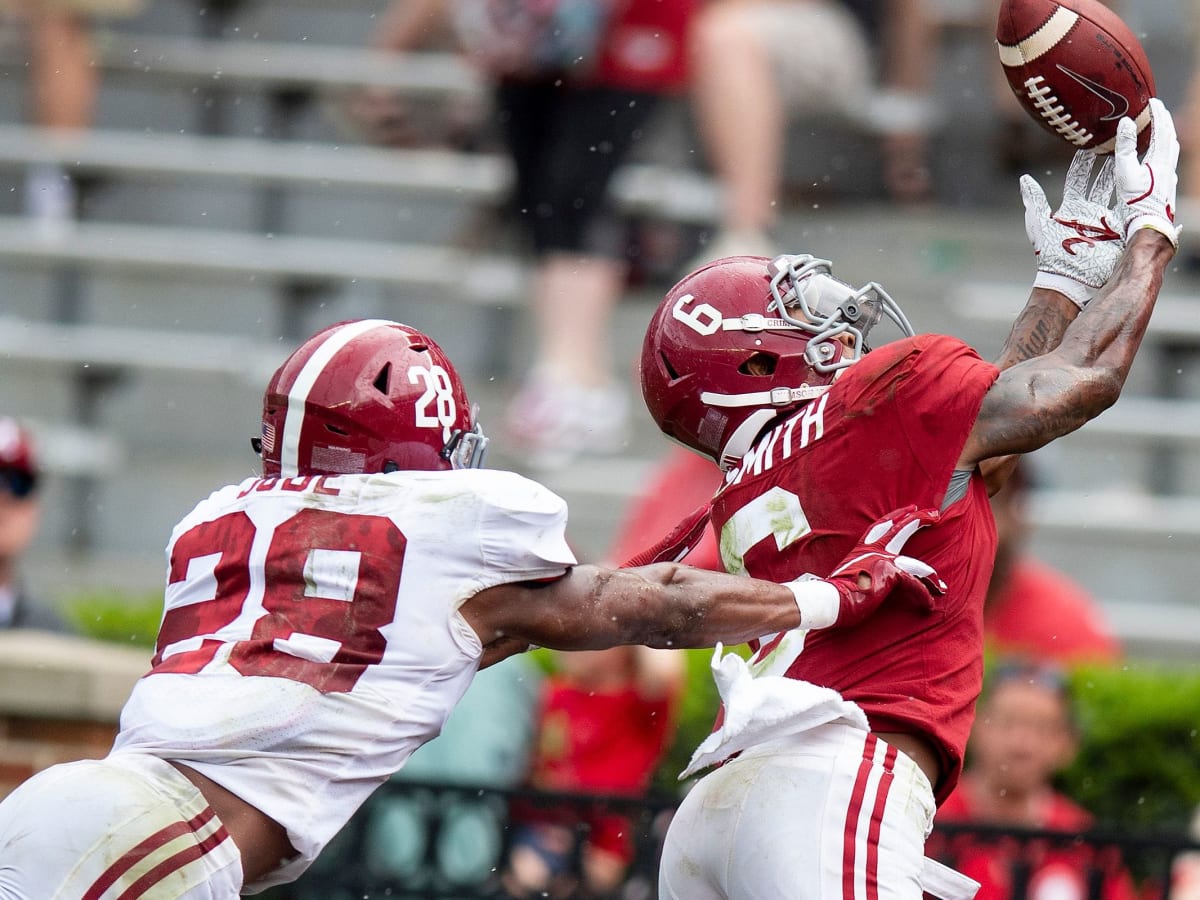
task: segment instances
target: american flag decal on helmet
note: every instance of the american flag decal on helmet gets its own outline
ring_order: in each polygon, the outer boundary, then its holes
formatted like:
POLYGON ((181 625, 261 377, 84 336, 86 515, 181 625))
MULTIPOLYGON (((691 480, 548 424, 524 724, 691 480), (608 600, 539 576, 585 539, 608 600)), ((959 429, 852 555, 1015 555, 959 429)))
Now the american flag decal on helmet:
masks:
POLYGON ((276 437, 275 425, 265 422, 262 425, 262 453, 270 453, 274 450, 276 437))

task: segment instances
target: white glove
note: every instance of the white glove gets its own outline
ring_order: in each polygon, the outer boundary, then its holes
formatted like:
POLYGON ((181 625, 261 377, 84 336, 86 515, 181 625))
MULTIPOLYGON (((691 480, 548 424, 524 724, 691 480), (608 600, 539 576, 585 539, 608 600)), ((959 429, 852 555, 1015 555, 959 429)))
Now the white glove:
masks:
POLYGON ((1163 234, 1177 247, 1181 230, 1175 223, 1176 193, 1178 180, 1176 171, 1180 150, 1172 117, 1160 100, 1154 98, 1149 101, 1151 117, 1151 135, 1144 161, 1138 161, 1136 127, 1132 119, 1123 118, 1118 124, 1115 154, 1117 199, 1123 205, 1126 239, 1138 228, 1151 228, 1163 234))
POLYGON ((1115 179, 1113 158, 1105 158, 1093 179, 1092 174, 1098 156, 1093 151, 1078 151, 1073 158, 1065 179, 1062 203, 1053 215, 1040 184, 1028 174, 1020 178, 1020 190, 1025 209, 1025 230, 1037 257, 1037 273, 1033 286, 1059 291, 1082 309, 1113 274, 1126 246, 1121 233, 1123 220, 1120 212, 1110 208, 1115 179))

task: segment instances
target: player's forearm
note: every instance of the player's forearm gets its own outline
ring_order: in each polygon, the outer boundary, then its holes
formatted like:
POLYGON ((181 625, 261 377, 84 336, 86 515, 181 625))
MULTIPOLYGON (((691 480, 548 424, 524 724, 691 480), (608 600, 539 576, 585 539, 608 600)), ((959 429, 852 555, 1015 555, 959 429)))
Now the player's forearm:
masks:
POLYGON ((1175 252, 1172 244, 1165 236, 1152 229, 1144 228, 1134 232, 1112 278, 1065 333, 1060 354, 1066 364, 1111 371, 1122 384, 1143 337, 1160 290, 1165 270, 1175 252))
MULTIPOLYGON (((643 643, 653 647, 709 647, 720 641, 729 644, 741 643, 766 634, 799 627, 800 617, 794 594, 786 587, 767 582, 675 564, 658 564, 637 569, 624 570, 622 574, 644 580, 634 609, 636 620, 629 623, 636 634, 629 634, 629 643, 643 643)), ((619 588, 624 591, 630 586, 626 583, 619 588)))
POLYGON ((1003 373, 985 397, 960 462, 960 469, 1005 454, 1030 452, 1082 426, 1116 402, 1146 328, 1161 284, 1162 275, 1174 251, 1168 239, 1145 228, 1134 235, 1111 281, 1065 331, 1060 345, 1054 352, 1023 361, 1003 373))
POLYGON ((1002 370, 1029 359, 1044 355, 1058 347, 1068 327, 1080 313, 1079 307, 1059 292, 1043 288, 1034 288, 1024 308, 1018 317, 995 363, 1002 370))

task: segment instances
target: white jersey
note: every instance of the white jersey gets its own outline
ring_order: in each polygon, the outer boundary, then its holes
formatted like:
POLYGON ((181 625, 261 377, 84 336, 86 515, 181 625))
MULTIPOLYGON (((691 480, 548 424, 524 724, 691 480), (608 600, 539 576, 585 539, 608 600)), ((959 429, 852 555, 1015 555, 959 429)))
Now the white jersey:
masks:
POLYGON ((576 561, 565 540, 566 505, 556 494, 520 476, 491 469, 251 480, 214 492, 176 527, 170 540, 164 614, 152 670, 137 685, 123 711, 114 753, 137 751, 184 762, 284 825, 299 857, 250 887, 254 891, 296 879, 375 788, 401 768, 413 750, 436 736, 477 670, 483 646, 458 610, 466 599, 499 584, 561 576, 576 561))

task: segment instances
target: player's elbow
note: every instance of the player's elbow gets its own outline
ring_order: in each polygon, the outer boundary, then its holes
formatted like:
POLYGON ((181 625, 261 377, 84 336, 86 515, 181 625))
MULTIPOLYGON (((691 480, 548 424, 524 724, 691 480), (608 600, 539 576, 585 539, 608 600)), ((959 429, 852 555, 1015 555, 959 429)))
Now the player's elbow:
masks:
POLYGON ((1128 370, 1115 366, 1094 367, 1090 372, 1089 388, 1083 395, 1082 407, 1088 420, 1094 419, 1116 403, 1122 391, 1128 370))

